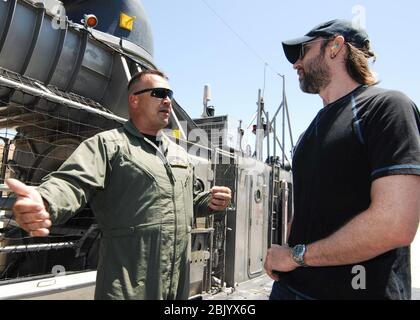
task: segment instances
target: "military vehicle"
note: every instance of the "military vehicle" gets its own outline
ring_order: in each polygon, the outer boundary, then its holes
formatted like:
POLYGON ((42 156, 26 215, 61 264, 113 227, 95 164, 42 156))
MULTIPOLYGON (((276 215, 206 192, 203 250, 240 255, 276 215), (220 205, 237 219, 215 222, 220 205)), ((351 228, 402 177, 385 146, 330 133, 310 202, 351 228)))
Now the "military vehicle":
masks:
MULTIPOLYGON (((101 1, 93 0, 65 1, 8 0, 0 2, 0 172, 1 194, 0 229, 0 299, 57 298, 64 292, 73 292, 80 298, 84 288, 94 287, 99 244, 101 233, 88 206, 62 225, 54 225, 48 237, 32 238, 15 224, 11 210, 15 197, 3 183, 6 178, 13 177, 35 187, 46 174, 57 169, 82 141, 101 131, 118 127, 128 120, 126 85, 131 76, 143 69, 158 69, 153 60, 153 42, 151 28, 140 0, 101 1)), ((207 190, 214 185, 228 185, 233 191, 233 202, 226 211, 207 218, 195 218, 192 233, 190 298, 212 295, 230 288, 232 292, 239 284, 264 275, 263 264, 267 248, 273 243, 284 243, 287 223, 292 213, 291 169, 284 152, 278 158, 276 152, 263 154, 263 142, 271 143, 274 151, 278 145, 284 150, 284 128, 281 142, 273 128, 277 115, 288 117, 286 99, 270 122, 265 112, 263 100, 259 97, 255 129, 256 138, 255 151, 243 142, 244 129, 240 123, 234 123, 228 115, 215 115, 214 110, 208 103, 210 98, 206 87, 201 118, 192 120, 174 98, 170 123, 166 131, 168 135, 187 149, 196 166, 197 180, 196 189, 207 190)))

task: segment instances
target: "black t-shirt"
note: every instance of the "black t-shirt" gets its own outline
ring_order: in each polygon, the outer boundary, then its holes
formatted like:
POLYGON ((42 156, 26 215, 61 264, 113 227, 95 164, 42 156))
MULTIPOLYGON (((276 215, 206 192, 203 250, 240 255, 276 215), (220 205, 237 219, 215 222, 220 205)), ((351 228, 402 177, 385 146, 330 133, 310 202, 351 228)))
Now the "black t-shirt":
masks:
MULTIPOLYGON (((308 244, 329 236, 370 205, 370 191, 372 182, 381 177, 399 174, 407 174, 420 175, 420 117, 418 109, 412 101, 400 92, 384 90, 376 87, 360 86, 351 93, 322 109, 302 136, 295 149, 293 157, 294 217, 288 245, 293 246, 300 243, 308 244)), ((354 265, 331 267, 312 267, 300 268, 281 276, 288 286, 311 297, 320 299, 408 299, 411 295, 410 261, 409 246, 390 251, 371 260, 357 264, 366 267, 366 290, 353 290, 352 281, 356 274, 352 272, 354 265)))

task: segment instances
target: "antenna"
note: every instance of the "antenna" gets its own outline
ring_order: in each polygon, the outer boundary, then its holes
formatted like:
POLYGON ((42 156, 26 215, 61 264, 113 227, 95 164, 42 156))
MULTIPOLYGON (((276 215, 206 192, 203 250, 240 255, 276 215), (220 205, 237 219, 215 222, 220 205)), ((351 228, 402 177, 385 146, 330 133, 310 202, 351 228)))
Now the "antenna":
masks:
POLYGON ((206 117, 213 116, 214 114, 214 109, 210 106, 208 106, 208 103, 211 99, 211 91, 209 83, 204 86, 203 103, 203 112, 201 116, 201 117, 205 118, 206 117))
POLYGON ((263 153, 263 142, 264 138, 263 125, 263 118, 262 120, 264 109, 264 100, 261 93, 261 89, 259 89, 258 94, 258 103, 257 101, 258 108, 257 115, 256 136, 256 147, 255 145, 256 158, 257 160, 262 161, 263 153))

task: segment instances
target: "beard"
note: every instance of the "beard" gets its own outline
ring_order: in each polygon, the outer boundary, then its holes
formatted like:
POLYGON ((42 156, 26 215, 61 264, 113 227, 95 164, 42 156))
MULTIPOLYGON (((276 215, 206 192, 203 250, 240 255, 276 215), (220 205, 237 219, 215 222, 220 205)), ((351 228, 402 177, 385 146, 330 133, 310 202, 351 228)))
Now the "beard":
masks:
POLYGON ((309 61, 305 67, 303 75, 300 81, 300 87, 303 92, 313 94, 319 94, 321 90, 325 88, 331 81, 330 70, 329 66, 324 62, 323 51, 318 56, 309 61))

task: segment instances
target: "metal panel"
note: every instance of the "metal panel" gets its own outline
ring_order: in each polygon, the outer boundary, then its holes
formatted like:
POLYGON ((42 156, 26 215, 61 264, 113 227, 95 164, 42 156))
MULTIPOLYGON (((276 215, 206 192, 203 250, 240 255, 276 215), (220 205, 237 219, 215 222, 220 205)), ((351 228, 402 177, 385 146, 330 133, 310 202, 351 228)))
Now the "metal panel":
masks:
POLYGON ((264 196, 264 187, 266 184, 264 172, 250 176, 251 182, 248 190, 249 202, 249 220, 250 224, 249 241, 249 267, 248 274, 251 278, 262 273, 263 269, 263 255, 265 251, 264 244, 264 238, 266 234, 264 227, 264 223, 266 211, 266 208, 264 196))
POLYGON ((36 7, 36 9, 31 11, 34 13, 36 17, 35 24, 31 27, 33 27, 33 34, 30 46, 29 47, 25 58, 24 63, 20 71, 20 74, 25 74, 30 61, 33 55, 41 30, 41 28, 43 24, 45 11, 43 8, 36 7))
POLYGON ((29 62, 25 75, 32 78, 39 80, 45 83, 48 79, 49 74, 54 66, 54 62, 57 60, 57 56, 61 51, 59 47, 60 45, 60 35, 63 31, 60 29, 55 29, 53 26, 52 20, 50 16, 44 15, 40 32, 34 49, 29 62))
POLYGON ((113 57, 112 53, 109 48, 105 48, 97 43, 93 43, 89 41, 86 48, 84 59, 82 64, 84 68, 91 70, 106 78, 108 78, 111 74, 113 62, 113 57))
POLYGON ((66 87, 65 91, 72 91, 73 86, 80 71, 82 64, 87 44, 88 40, 88 34, 86 30, 82 30, 80 33, 80 39, 79 48, 75 62, 71 72, 68 77, 69 77, 69 80, 66 87))
POLYGON ((68 29, 63 48, 56 70, 51 80, 51 84, 64 91, 68 86, 70 80, 70 76, 76 63, 81 45, 81 34, 73 29, 68 29))
POLYGON ((102 102, 111 76, 113 61, 112 53, 96 43, 94 44, 88 41, 86 47, 81 66, 71 90, 73 92, 80 95, 89 97, 99 102, 102 102))
POLYGON ((118 54, 113 55, 112 72, 112 76, 109 83, 103 99, 103 105, 109 106, 109 110, 117 115, 128 119, 129 117, 127 102, 128 100, 128 96, 126 86, 120 85, 123 83, 128 83, 130 75, 127 75, 124 67, 124 63, 127 63, 124 57, 118 54))
POLYGON ((192 231, 191 250, 190 279, 190 287, 189 296, 200 294, 204 291, 210 291, 210 280, 211 276, 210 267, 210 253, 212 250, 212 241, 213 229, 209 228, 205 229, 196 229, 192 231))
POLYGON ((19 2, 16 7, 14 15, 2 50, 0 53, 0 65, 3 67, 15 72, 20 72, 24 66, 27 54, 31 47, 33 35, 33 26, 36 24, 37 18, 37 11, 32 9, 24 2, 19 2), (28 32, 30 29, 32 32, 28 32))
POLYGON ((268 244, 268 188, 268 184, 271 168, 267 165, 252 158, 237 157, 237 180, 235 194, 236 192, 236 212, 232 212, 227 216, 228 220, 227 245, 226 254, 226 281, 229 285, 234 286, 238 283, 248 280, 263 273, 263 261, 265 257, 268 244), (254 198, 255 193, 258 189, 260 193, 261 200, 257 203, 254 198))
POLYGON ((53 76, 56 71, 59 60, 63 51, 65 39, 66 39, 68 29, 67 28, 63 28, 61 29, 60 30, 60 35, 56 54, 51 66, 50 72, 45 81, 46 85, 50 83, 53 76))
MULTIPOLYGON (((34 278, 24 282, 7 284, 2 285, 2 289, 0 292, 0 300, 7 299, 19 299, 38 298, 51 299, 53 298, 52 294, 56 294, 63 299, 68 299, 66 292, 71 292, 71 290, 82 288, 89 293, 85 298, 93 299, 92 289, 95 285, 96 277, 96 270, 87 272, 68 274, 54 276, 50 275, 46 277, 39 279, 34 278)), ((82 298, 81 294, 78 298, 82 298)))
POLYGON ((237 161, 238 170, 236 187, 236 211, 230 213, 227 217, 227 226, 228 224, 226 251, 226 282, 233 287, 237 283, 244 281, 248 279, 248 243, 249 235, 248 237, 249 228, 248 219, 249 205, 247 191, 246 193, 247 187, 250 183, 250 167, 246 164, 247 158, 238 158, 237 161))
POLYGON ((16 6, 16 0, 9 0, 11 1, 6 1, 0 2, 0 51, 1 51, 5 42, 8 33, 10 29, 10 23, 12 20, 16 6))

